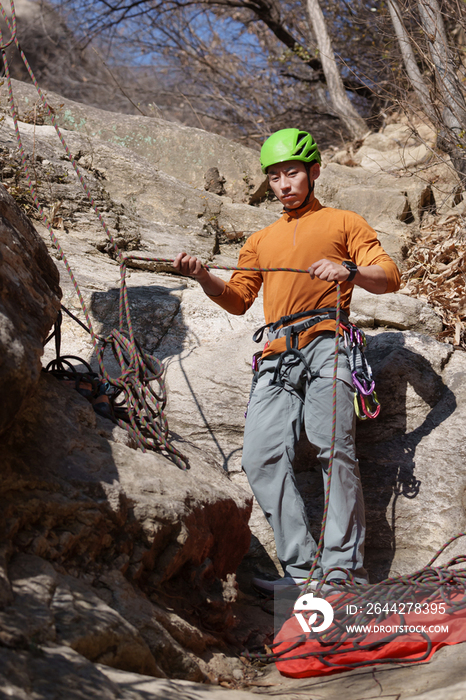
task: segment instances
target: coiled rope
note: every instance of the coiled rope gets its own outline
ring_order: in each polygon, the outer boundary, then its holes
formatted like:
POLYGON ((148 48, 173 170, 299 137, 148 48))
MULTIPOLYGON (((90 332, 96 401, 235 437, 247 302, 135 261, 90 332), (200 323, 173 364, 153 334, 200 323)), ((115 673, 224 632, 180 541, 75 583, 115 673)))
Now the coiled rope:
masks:
POLYGON ((405 626, 405 615, 399 611, 411 605, 432 606, 432 601, 445 604, 444 615, 450 615, 466 609, 466 569, 452 569, 451 567, 466 563, 466 555, 458 555, 439 568, 432 565, 438 558, 454 541, 466 536, 464 531, 449 539, 436 553, 425 567, 409 575, 388 578, 374 585, 335 586, 333 592, 324 594, 327 598, 331 595, 330 601, 334 612, 334 623, 327 632, 319 635, 312 633, 295 636, 286 645, 283 640, 269 645, 270 651, 266 653, 247 651, 242 654, 247 658, 265 663, 296 660, 313 657, 325 666, 336 668, 358 668, 379 663, 415 663, 427 659, 432 649, 432 641, 427 632, 416 631, 426 642, 426 649, 416 658, 375 658, 351 662, 346 659, 339 665, 337 657, 353 652, 369 652, 389 643, 400 636, 406 636, 407 632, 397 632, 379 636, 375 642, 365 643, 366 634, 361 629, 365 627, 378 625, 389 617, 394 609, 398 611, 399 619, 398 626, 405 626), (315 650, 295 655, 291 653, 310 639, 321 643, 315 650), (353 629, 360 627, 360 632, 348 632, 347 627, 349 623, 353 629), (350 604, 359 611, 355 614, 348 614, 350 604))
POLYGON ((168 440, 168 426, 164 412, 166 393, 163 380, 164 367, 158 359, 143 352, 136 341, 132 324, 125 281, 125 261, 105 221, 97 207, 90 191, 71 153, 55 120, 54 115, 43 95, 26 57, 18 42, 15 10, 13 0, 10 0, 12 19, 11 24, 2 4, 0 10, 11 34, 10 40, 4 42, 0 31, 0 46, 8 88, 9 100, 19 151, 29 190, 40 215, 48 230, 53 244, 61 257, 75 289, 88 326, 102 378, 124 395, 129 417, 129 423, 117 419, 119 425, 129 431, 140 449, 164 449, 181 469, 186 469, 187 460, 168 440), (17 47, 46 110, 94 210, 106 234, 111 242, 120 264, 120 289, 119 330, 115 330, 106 338, 100 338, 95 332, 83 296, 62 248, 54 232, 52 225, 38 199, 29 171, 19 129, 6 50, 13 42, 17 47), (110 346, 120 365, 122 372, 118 378, 112 378, 106 370, 103 358, 106 346, 110 346), (155 392, 150 382, 157 382, 159 389, 155 392))

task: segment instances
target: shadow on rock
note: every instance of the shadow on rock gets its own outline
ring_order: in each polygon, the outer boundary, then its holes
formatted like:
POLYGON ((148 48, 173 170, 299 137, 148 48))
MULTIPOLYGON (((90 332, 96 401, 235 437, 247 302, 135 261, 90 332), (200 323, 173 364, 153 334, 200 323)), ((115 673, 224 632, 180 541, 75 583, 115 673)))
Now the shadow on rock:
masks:
MULTIPOLYGON (((369 339, 367 355, 376 379, 378 397, 383 408, 376 421, 366 421, 358 425, 357 443, 366 504, 367 531, 366 550, 366 564, 374 581, 388 576, 398 545, 397 518, 401 500, 422 498, 423 503, 427 495, 422 493, 424 476, 427 478, 421 442, 433 432, 442 441, 441 425, 453 414, 457 406, 455 394, 443 381, 441 374, 453 351, 453 347, 438 343, 429 337, 411 333, 386 332, 369 339)), ((430 509, 436 506, 432 503, 428 503, 430 509)), ((410 546, 417 547, 414 540, 410 546)))
MULTIPOLYGON (((367 357, 371 365, 376 382, 376 391, 381 404, 381 412, 377 419, 357 422, 357 449, 365 498, 367 530, 365 562, 372 582, 382 580, 388 576, 394 562, 397 569, 411 568, 411 562, 426 544, 421 530, 425 523, 418 512, 424 510, 435 511, 436 505, 432 491, 432 470, 425 455, 430 448, 422 442, 430 436, 439 441, 446 440, 442 426, 458 407, 455 393, 443 382, 442 371, 454 351, 452 346, 440 343, 427 336, 411 332, 385 332, 368 338, 367 357), (409 549, 411 559, 404 556, 402 549, 409 549), (429 478, 429 486, 423 491, 423 482, 429 478)), ((298 482, 306 504, 314 538, 319 539, 323 510, 323 491, 320 467, 313 450, 303 438, 298 447, 295 467, 298 482)), ((456 532, 446 532, 445 540, 456 532)))

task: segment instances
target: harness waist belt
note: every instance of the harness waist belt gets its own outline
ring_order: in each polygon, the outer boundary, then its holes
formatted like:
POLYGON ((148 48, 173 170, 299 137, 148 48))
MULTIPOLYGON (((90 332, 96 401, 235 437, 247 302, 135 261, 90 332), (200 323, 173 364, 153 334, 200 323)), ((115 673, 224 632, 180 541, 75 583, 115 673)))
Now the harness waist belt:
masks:
MULTIPOLYGON (((268 340, 271 342, 282 337, 286 337, 295 336, 323 321, 331 319, 336 320, 336 308, 330 307, 328 308, 314 309, 282 317, 278 321, 267 324, 256 331, 253 336, 254 342, 261 342, 265 330, 267 329, 268 340), (298 323, 291 323, 297 321, 301 319, 305 319, 298 323)), ((349 320, 346 312, 340 311, 340 316, 342 324, 347 324, 349 320)))

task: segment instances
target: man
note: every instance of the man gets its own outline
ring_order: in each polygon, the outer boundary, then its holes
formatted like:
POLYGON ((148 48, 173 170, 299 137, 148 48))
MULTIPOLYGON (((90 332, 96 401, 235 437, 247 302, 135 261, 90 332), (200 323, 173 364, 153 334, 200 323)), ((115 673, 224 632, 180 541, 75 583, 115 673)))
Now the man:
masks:
MULTIPOLYGON (((173 263, 177 270, 198 280, 207 295, 229 313, 242 314, 251 306, 264 283, 264 315, 268 324, 287 316, 324 308, 319 322, 303 329, 299 321, 287 318, 283 325, 295 332, 285 338, 286 331, 270 335, 261 359, 257 384, 251 396, 246 420, 242 463, 252 489, 274 531, 278 557, 286 576, 276 582, 253 578, 255 589, 270 595, 277 585, 302 585, 308 577, 316 552, 316 544, 311 534, 303 501, 297 488, 292 466, 296 445, 303 421, 309 442, 316 448, 326 487, 332 434, 332 382, 335 342, 336 282, 340 283, 342 317, 348 316, 353 284, 376 294, 396 291, 401 283, 397 267, 381 246, 373 229, 356 213, 322 207, 314 193, 314 184, 320 174, 321 158, 316 144, 309 133, 295 129, 284 129, 273 134, 264 144, 261 151, 261 166, 273 191, 285 208, 279 221, 250 236, 240 252, 238 267, 308 269, 310 273, 235 271, 228 284, 206 270, 196 257, 181 252, 173 263)), ((313 589, 325 573, 327 582, 344 582, 350 575, 355 582, 365 583, 367 578, 363 563, 365 527, 364 506, 355 446, 354 392, 347 354, 341 342, 338 360, 336 434, 329 503, 323 550, 313 573, 313 589)))

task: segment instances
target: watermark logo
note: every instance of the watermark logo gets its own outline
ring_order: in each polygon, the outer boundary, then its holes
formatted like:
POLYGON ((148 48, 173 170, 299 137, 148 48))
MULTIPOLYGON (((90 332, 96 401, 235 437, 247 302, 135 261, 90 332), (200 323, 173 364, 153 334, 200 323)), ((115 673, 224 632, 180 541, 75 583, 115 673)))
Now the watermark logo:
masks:
POLYGON ((314 597, 313 593, 307 593, 297 599, 294 605, 293 612, 301 627, 305 633, 316 632, 322 632, 328 629, 332 623, 334 618, 334 612, 332 606, 327 600, 318 597, 314 597), (317 617, 317 612, 322 613, 324 619, 320 625, 314 627, 317 617), (303 614, 304 611, 316 611, 306 620, 303 614))

